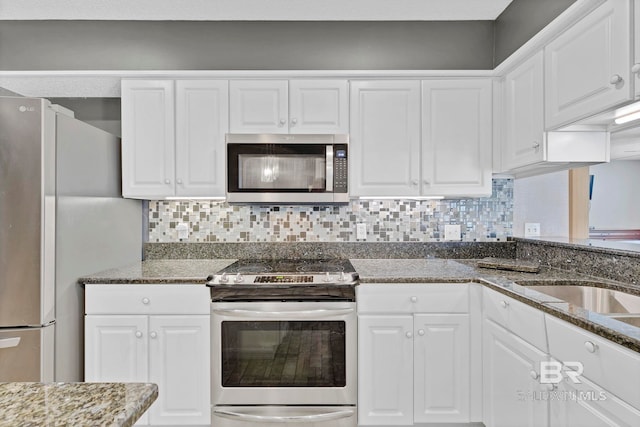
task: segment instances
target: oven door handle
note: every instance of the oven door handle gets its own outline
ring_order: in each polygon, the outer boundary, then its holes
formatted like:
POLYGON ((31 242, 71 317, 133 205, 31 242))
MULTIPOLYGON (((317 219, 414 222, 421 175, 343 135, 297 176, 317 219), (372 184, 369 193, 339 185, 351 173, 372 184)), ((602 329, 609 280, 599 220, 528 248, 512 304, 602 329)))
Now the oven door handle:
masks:
POLYGON ((307 423, 333 421, 339 419, 351 417, 355 415, 354 409, 348 409, 322 413, 316 413, 307 415, 303 414, 287 415, 264 415, 244 413, 234 410, 235 411, 215 409, 213 413, 225 418, 250 422, 267 423, 307 423))
POLYGON ((284 317, 288 318, 303 319, 312 318, 316 319, 350 314, 354 312, 354 308, 346 308, 342 309, 319 309, 296 311, 272 311, 268 310, 264 311, 256 310, 232 309, 213 309, 213 313, 222 315, 238 317, 280 318, 281 319, 284 317))

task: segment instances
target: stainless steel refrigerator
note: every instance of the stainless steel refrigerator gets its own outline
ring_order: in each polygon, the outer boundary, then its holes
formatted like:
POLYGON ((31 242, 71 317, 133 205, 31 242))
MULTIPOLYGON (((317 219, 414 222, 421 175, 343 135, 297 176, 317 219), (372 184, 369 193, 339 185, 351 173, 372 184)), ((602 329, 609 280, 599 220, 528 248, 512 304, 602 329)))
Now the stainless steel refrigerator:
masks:
POLYGON ((19 97, 0 97, 0 381, 83 381, 83 332, 84 292, 76 280, 81 276, 140 260, 142 248, 142 208, 139 201, 121 198, 120 139, 74 118, 72 113, 43 99, 19 97))

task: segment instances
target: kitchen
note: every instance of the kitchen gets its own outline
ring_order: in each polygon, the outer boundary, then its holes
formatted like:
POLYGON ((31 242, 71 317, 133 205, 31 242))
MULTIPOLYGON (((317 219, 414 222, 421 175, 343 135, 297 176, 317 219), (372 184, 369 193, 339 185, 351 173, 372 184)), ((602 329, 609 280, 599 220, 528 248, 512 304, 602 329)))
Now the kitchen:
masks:
MULTIPOLYGON (((2 38, 14 49, 2 50, 16 54, 2 57, 2 63, 8 66, 0 77, 1 85, 12 91, 33 96, 57 98, 63 106, 65 97, 78 106, 113 102, 112 98, 120 96, 120 78, 134 83, 140 80, 179 80, 175 86, 194 80, 268 79, 289 82, 287 90, 293 94, 293 80, 351 80, 350 90, 374 93, 396 89, 411 94, 408 99, 415 108, 406 110, 413 114, 418 113, 427 99, 441 89, 433 81, 439 78, 451 80, 490 78, 510 70, 502 61, 555 16, 546 16, 509 29, 508 13, 528 13, 527 2, 515 1, 494 27, 499 35, 501 27, 508 36, 496 38, 496 60, 492 60, 494 23, 479 21, 463 21, 425 25, 414 22, 384 22, 384 31, 370 23, 361 22, 337 23, 301 23, 243 22, 233 26, 223 22, 213 30, 199 22, 185 22, 59 21, 3 22, 2 38), (297 54, 274 48, 271 56, 257 51, 254 45, 246 46, 255 38, 243 38, 243 33, 275 34, 269 43, 285 42, 294 50, 296 46, 291 40, 300 40, 300 25, 306 28, 297 54), (121 55, 76 54, 84 51, 76 40, 92 40, 106 44, 121 55), (166 38, 176 30, 192 42, 207 40, 206 46, 198 46, 187 49, 166 38), (155 37, 142 37, 140 44, 123 42, 122 35, 129 34, 133 25, 155 37), (24 31, 47 31, 47 36, 34 46, 22 50, 18 48, 29 40, 24 31), (376 80, 376 84, 388 79, 412 81, 399 89, 390 86, 368 86, 366 80, 376 80), (232 56, 233 50, 223 50, 230 39, 242 46, 246 55, 232 56), (74 25, 82 36, 69 37, 69 32, 61 30, 74 25), (52 49, 45 46, 48 39, 56 43, 67 42, 52 49), (256 72, 255 58, 259 58, 265 63, 256 72), (143 56, 138 49, 144 49, 158 54, 143 56), (186 37, 183 31, 196 33, 194 37, 186 37), (140 71, 114 71, 134 68, 140 71), (327 58, 335 58, 336 63, 327 62, 327 58), (143 70, 185 70, 181 71, 147 71, 143 70), (518 46, 503 46, 507 41, 518 46), (29 73, 10 70, 34 70, 29 73), (75 54, 65 55, 65 48, 75 54), (238 72, 224 71, 234 69, 246 70, 238 72), (367 70, 357 72, 332 70, 367 70), (209 51, 217 55, 202 55, 209 51), (426 55, 414 55, 417 50, 426 55), (244 63, 249 57, 253 63, 244 63), (95 71, 98 63, 101 71, 95 71), (178 50, 172 53, 171 46, 178 50)), ((390 258, 389 250, 375 249, 393 243, 394 258, 482 258, 486 256, 514 258, 514 246, 507 250, 511 256, 505 256, 503 243, 513 232, 518 225, 510 218, 515 187, 523 180, 487 175, 484 168, 477 174, 460 172, 461 179, 431 172, 436 181, 426 177, 431 164, 414 165, 420 156, 411 156, 411 151, 430 127, 418 117, 406 138, 407 144, 401 150, 403 157, 384 154, 382 159, 392 162, 385 178, 396 186, 371 188, 372 179, 383 172, 379 166, 367 170, 366 165, 351 164, 351 169, 363 167, 362 173, 350 178, 350 189, 362 198, 352 200, 348 205, 309 207, 303 205, 291 206, 228 205, 219 201, 202 200, 172 201, 167 198, 175 196, 179 188, 172 180, 177 177, 178 163, 170 169, 171 181, 167 185, 164 174, 155 189, 142 189, 156 192, 133 196, 149 201, 145 211, 143 228, 149 243, 145 244, 145 259, 172 258, 205 258, 226 259, 247 258, 245 250, 262 257, 270 251, 277 251, 278 256, 300 258, 299 251, 313 258, 329 257, 366 258, 390 258), (441 189, 421 183, 423 179, 433 184, 447 180, 446 184, 465 185, 463 196, 453 197, 452 186, 441 189), (443 243, 448 232, 444 225, 461 225, 458 239, 463 243, 443 243), (410 163, 410 172, 419 174, 408 178, 397 171, 405 171, 410 163), (444 192, 446 199, 421 199, 432 195, 439 196, 438 191, 444 192), (388 200, 395 194, 406 194, 406 199, 388 200), (360 236, 356 232, 357 224, 365 224, 360 236), (188 243, 209 243, 196 248, 188 243), (405 187, 397 187, 398 181, 404 182, 405 187), (480 194, 491 197, 474 198, 480 194), (289 242, 283 247, 278 242, 289 242)), ((362 135, 352 120, 349 130, 351 141, 350 159, 366 158, 370 150, 359 152, 356 142, 362 135)), ((599 2, 578 2, 573 6, 574 20, 595 8, 599 2)), ((164 163, 173 166, 157 149, 147 154, 156 159, 152 164, 164 163)), ((470 135, 475 144, 496 144, 497 137, 483 138, 470 135)), ((117 120, 103 117, 96 117, 96 124, 112 127, 117 120)), ((531 44, 512 65, 522 61, 542 45, 534 49, 531 44)), ((487 91, 470 86, 468 93, 478 93, 480 103, 487 91)), ((452 115, 445 102, 435 113, 445 112, 445 120, 452 115)), ((494 149, 493 172, 509 170, 497 167, 503 159, 496 160, 494 149)), ((204 277, 223 268, 209 265, 210 270, 198 275, 204 277)), ((544 253, 539 256, 549 265, 555 266, 552 258, 544 253)), ((561 10, 546 8, 541 14, 559 14, 561 10)), ((123 89, 122 110, 127 112, 126 94, 123 89)), ((125 121, 129 115, 123 113, 123 136, 127 133, 125 121)), ((382 122, 371 115, 363 123, 382 122)), ((481 116, 479 123, 491 122, 491 116, 481 116)), ((599 272, 601 277, 613 278, 610 272, 599 272)), ((461 278, 475 277, 475 273, 465 272, 461 278)), ((352 100, 350 114, 353 121, 355 104, 352 100)), ((534 252, 537 247, 532 242, 527 251, 534 252)), ((516 251, 526 244, 519 241, 515 245, 516 251)), ((479 156, 481 165, 486 165, 487 158, 479 156)), ((452 158, 445 155, 441 161, 453 162, 452 158)), ((380 159, 370 158, 370 164, 375 165, 380 159)), ((548 40, 537 41, 546 45, 552 37, 547 35, 548 40)), ((202 167, 194 167, 188 170, 203 171, 202 167)), ((177 278, 168 275, 162 282, 177 278)), ((630 283, 636 279, 625 277, 625 282, 630 283)), ((569 25, 561 20, 556 26, 569 25)), ((175 132, 168 127, 167 136, 175 132)), ((366 275, 358 269, 364 282, 366 275)), ((82 107, 75 111, 81 117, 82 107)), ((224 198, 224 186, 222 192, 216 194, 224 198)), ((633 269, 625 273, 633 276, 633 269)), ((440 121, 443 116, 433 115, 440 121)), ((430 143, 425 141, 422 150, 430 143)), ((176 136, 181 131, 175 127, 176 136)), ((485 127, 478 134, 488 131, 485 127)))

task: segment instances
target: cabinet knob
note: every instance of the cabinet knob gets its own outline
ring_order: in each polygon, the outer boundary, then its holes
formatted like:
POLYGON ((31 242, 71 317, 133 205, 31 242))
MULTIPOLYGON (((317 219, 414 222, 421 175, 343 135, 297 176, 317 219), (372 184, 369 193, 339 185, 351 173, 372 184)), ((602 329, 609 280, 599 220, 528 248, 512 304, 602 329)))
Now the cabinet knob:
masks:
POLYGON ((421 330, 418 330, 418 335, 423 336, 425 335, 425 331, 423 329, 419 329, 421 330))
POLYGON ((540 147, 540 143, 538 141, 534 141, 532 145, 532 148, 537 152, 540 147))
POLYGON ((504 300, 500 302, 500 304, 503 308, 507 308, 509 304, 507 301, 504 300))
POLYGON ((614 74, 611 78, 610 80, 610 84, 613 85, 617 85, 623 82, 623 78, 618 74, 614 74))
POLYGON ((145 296, 142 300, 142 303, 146 305, 148 305, 150 303, 150 299, 146 297, 145 296))
POLYGON ((297 124, 297 120, 296 118, 292 118, 291 121, 291 125, 294 126, 297 124))
POLYGON ((141 338, 143 336, 142 332, 138 331, 135 334, 135 335, 137 338, 141 338))
POLYGON ((171 180, 169 179, 165 179, 165 184, 170 184, 171 182, 171 180))
POLYGON ((632 70, 631 68, 632 73, 639 74, 640 72, 640 63, 637 63, 633 65, 632 70))
POLYGON ((423 184, 429 186, 430 184, 431 183, 427 180, 425 180, 424 179, 423 184))
POLYGON ((280 119, 279 121, 279 125, 280 127, 285 125, 286 124, 286 120, 284 119, 280 119))
POLYGON ((414 186, 417 186, 419 183, 419 181, 417 180, 412 180, 411 184, 414 186))
POLYGON ((535 380, 538 379, 539 375, 535 370, 531 370, 530 373, 530 377, 535 380))
POLYGON ((150 337, 153 339, 157 338, 157 334, 155 331, 150 333, 150 337))
POLYGON ((177 179, 177 184, 181 184, 184 182, 180 179, 177 179))
POLYGON ((416 296, 412 296, 411 298, 410 296, 410 301, 414 303, 418 301, 418 298, 416 296))
POLYGON ((407 338, 412 338, 413 336, 412 332, 406 332, 406 334, 405 334, 407 338))
POLYGON ((598 347, 596 344, 591 341, 586 341, 584 345, 586 350, 591 353, 595 353, 598 347))

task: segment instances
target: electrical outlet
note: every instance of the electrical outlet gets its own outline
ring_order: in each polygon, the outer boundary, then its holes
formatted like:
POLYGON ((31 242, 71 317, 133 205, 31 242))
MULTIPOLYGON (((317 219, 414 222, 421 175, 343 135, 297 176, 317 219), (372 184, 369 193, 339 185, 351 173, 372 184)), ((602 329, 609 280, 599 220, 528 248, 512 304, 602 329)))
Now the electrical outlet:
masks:
POLYGON ((540 223, 525 223, 524 237, 536 237, 540 236, 540 223))
POLYGON ((187 239, 188 237, 189 232, 189 228, 187 224, 185 223, 180 223, 176 225, 176 229, 178 236, 179 239, 187 239))
POLYGON ((461 228, 459 224, 455 224, 457 225, 445 225, 444 228, 444 240, 447 241, 457 241, 461 240, 461 228))
POLYGON ((358 223, 356 226, 356 239, 366 239, 367 236, 366 223, 358 223))

